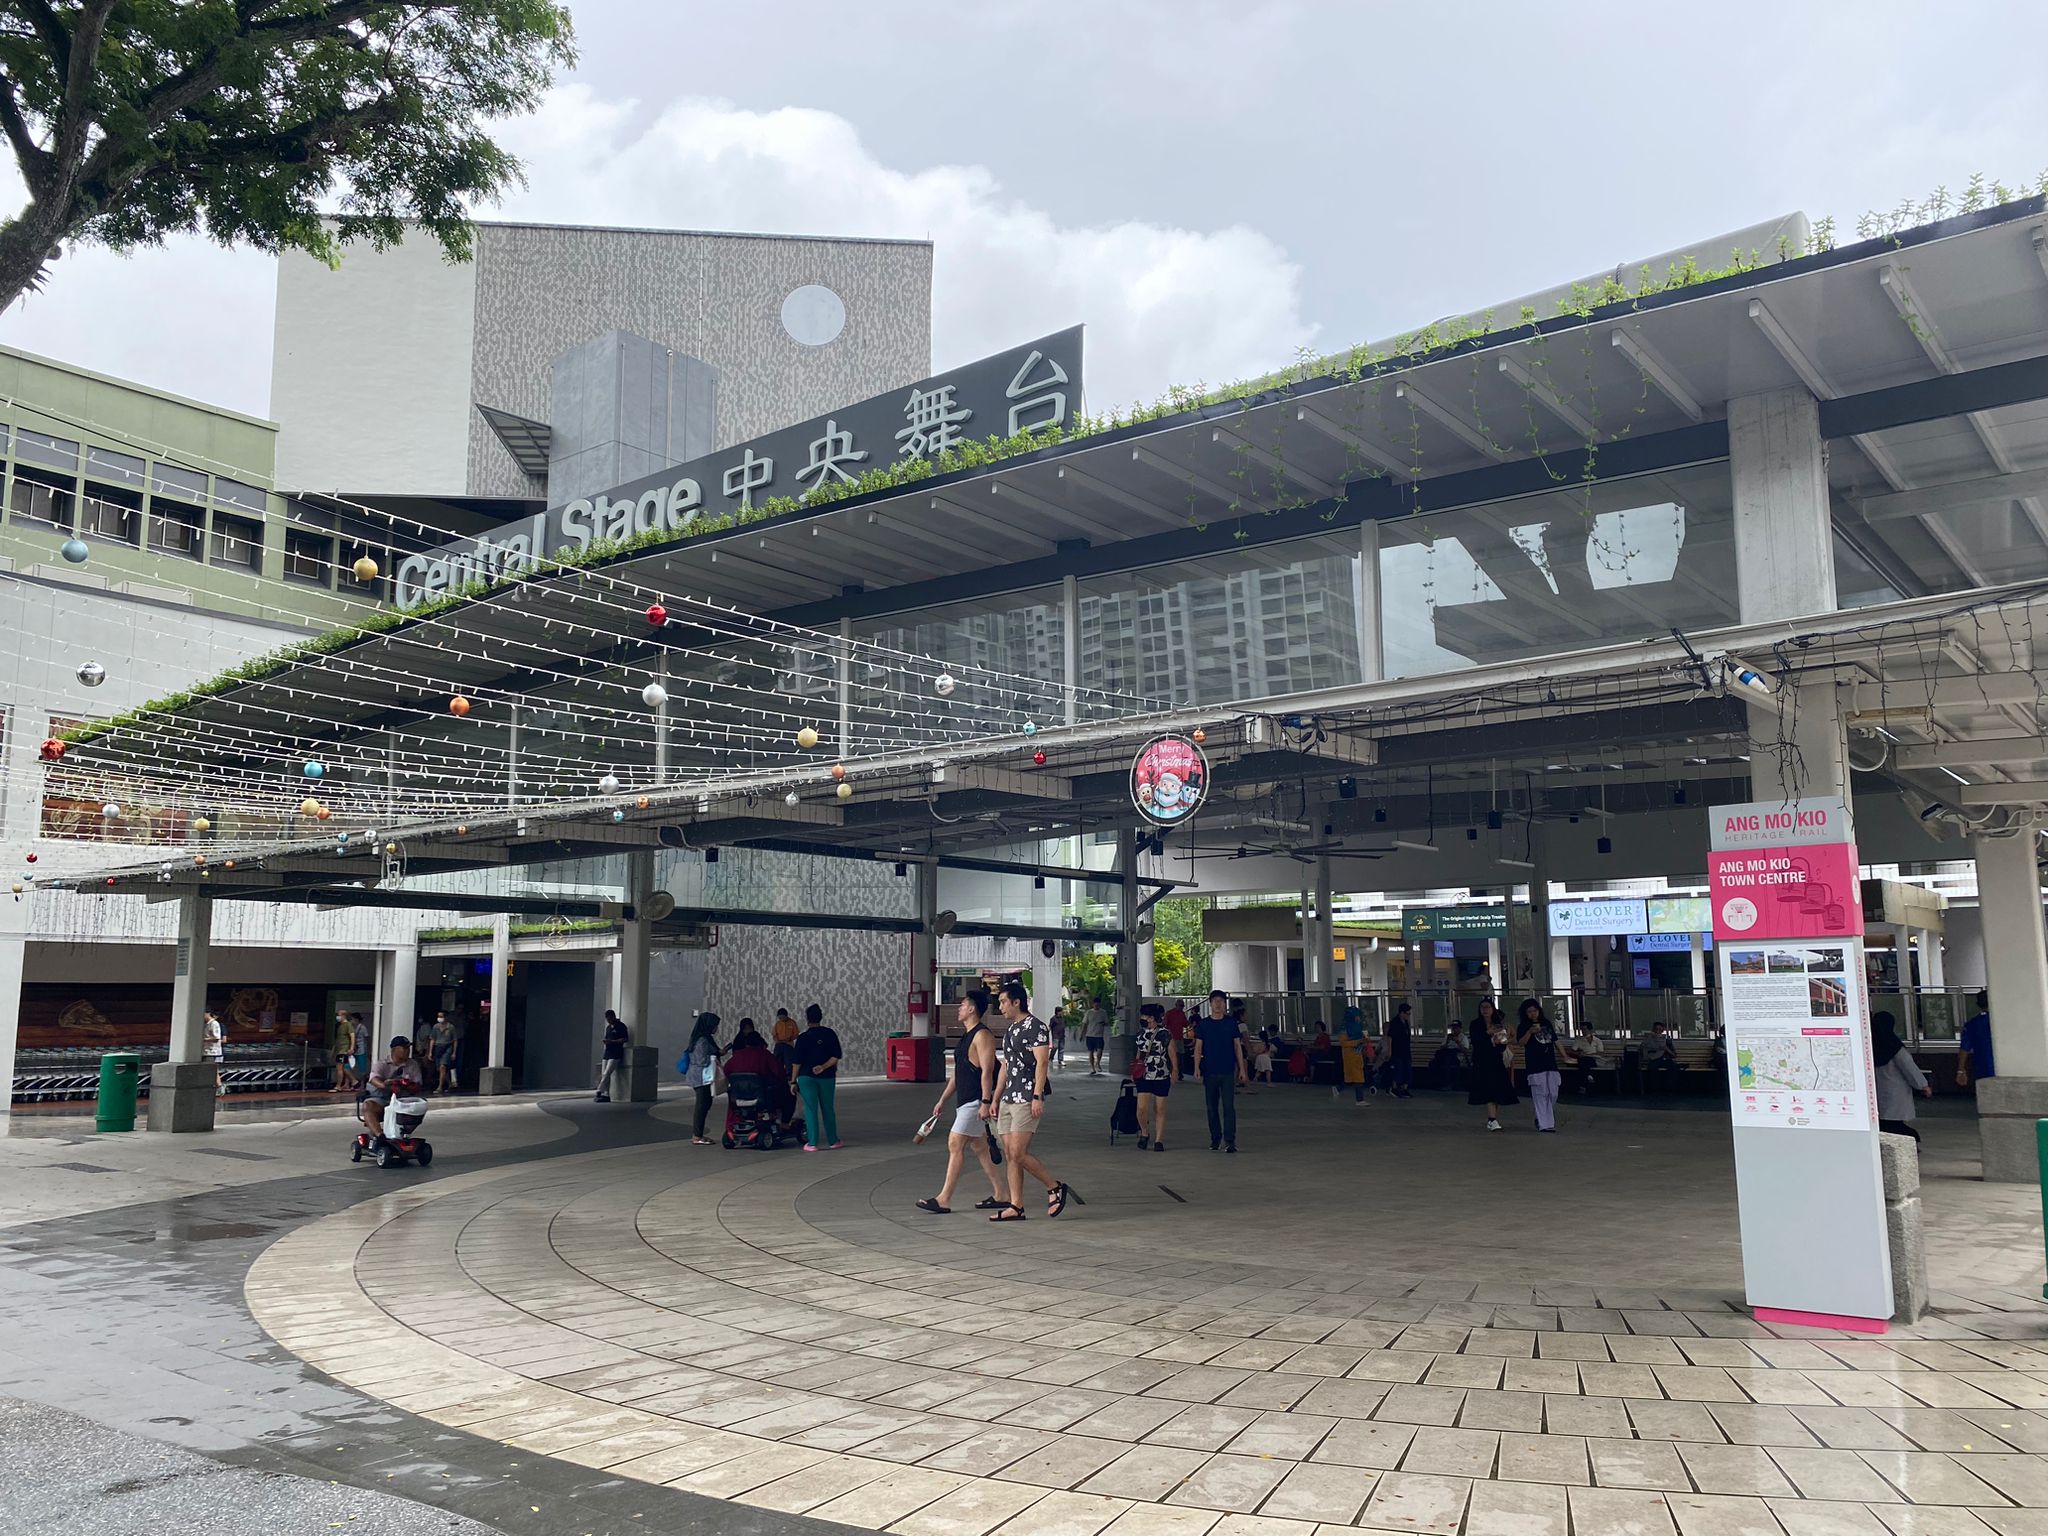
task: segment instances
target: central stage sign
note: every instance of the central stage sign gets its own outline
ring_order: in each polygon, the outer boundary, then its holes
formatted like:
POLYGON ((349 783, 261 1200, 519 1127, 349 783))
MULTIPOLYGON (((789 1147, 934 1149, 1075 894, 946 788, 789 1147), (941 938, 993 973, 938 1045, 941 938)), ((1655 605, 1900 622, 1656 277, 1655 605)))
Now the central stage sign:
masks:
POLYGON ((651 544, 684 537, 699 517, 734 515, 777 497, 801 499, 903 460, 934 460, 967 442, 1074 424, 1081 409, 1083 329, 1074 327, 927 379, 567 504, 492 533, 405 558, 395 570, 394 603, 406 611, 469 585, 531 570, 551 555, 648 536, 651 544))

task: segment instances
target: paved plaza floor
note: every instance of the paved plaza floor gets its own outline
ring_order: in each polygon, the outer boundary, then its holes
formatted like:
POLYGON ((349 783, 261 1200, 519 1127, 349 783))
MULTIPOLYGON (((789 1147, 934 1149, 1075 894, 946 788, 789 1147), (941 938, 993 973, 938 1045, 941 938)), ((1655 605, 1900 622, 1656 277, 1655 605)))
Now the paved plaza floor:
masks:
POLYGON ((2048 1536, 2048 1325, 2037 1192, 1978 1182, 1971 1120, 1930 1121, 1923 1165, 1936 1313, 1880 1340, 1756 1324, 1743 1311, 1727 1122, 1716 1114, 1566 1106, 1562 1134, 1485 1133, 1460 1098, 1352 1101, 1285 1086, 1242 1099, 1238 1156, 1209 1151, 1197 1094, 1176 1096, 1165 1155, 1107 1142, 1111 1079, 1062 1081, 1042 1137, 1047 1160, 1087 1203, 1002 1228, 966 1209, 987 1190, 967 1182, 948 1217, 914 1209, 938 1184, 944 1151, 908 1144, 933 1089, 873 1083, 841 1091, 845 1151, 756 1153, 689 1146, 680 1102, 654 1109, 551 1101, 442 1116, 433 1170, 350 1168, 335 1121, 233 1127, 210 1137, 0 1141, 7 1205, 48 1167, 72 1213, 0 1230, 0 1391, 281 1478, 333 1479, 519 1531, 887 1529, 911 1536, 1308 1535, 1321 1526, 1464 1536, 2048 1536), (195 1190, 203 1160, 226 1165, 216 1187, 195 1190))

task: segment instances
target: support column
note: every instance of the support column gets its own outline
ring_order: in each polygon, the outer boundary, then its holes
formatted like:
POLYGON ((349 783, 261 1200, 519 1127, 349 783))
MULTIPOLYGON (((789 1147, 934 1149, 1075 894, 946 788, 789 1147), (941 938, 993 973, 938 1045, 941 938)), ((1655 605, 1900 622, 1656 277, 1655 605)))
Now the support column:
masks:
POLYGON ((1154 940, 1148 939, 1137 945, 1137 986, 1141 999, 1156 996, 1158 991, 1154 940))
POLYGON ((1691 989, 1697 994, 1707 991, 1704 938, 1704 933, 1696 931, 1688 934, 1688 953, 1691 989))
POLYGON ((1919 930, 1917 939, 1922 989, 1939 990, 1946 986, 1942 936, 1938 931, 1929 928, 1919 930))
POLYGON ((838 712, 837 752, 842 762, 852 755, 851 730, 852 700, 852 621, 850 617, 842 617, 839 623, 836 659, 836 681, 838 712))
MULTIPOLYGON (((925 859, 913 865, 917 885, 919 929, 911 935, 908 990, 921 990, 924 996, 923 1012, 907 1013, 912 1038, 930 1037, 941 1031, 940 1010, 936 977, 940 936, 933 931, 939 907, 938 887, 939 869, 935 859, 925 859)), ((1049 1010, 1044 1010, 1040 1017, 1049 1017, 1049 1010)))
POLYGON ((626 1052, 624 1100, 628 1102, 654 1102, 658 1095, 658 1053, 651 1043, 651 922, 641 915, 654 888, 654 851, 642 849, 627 856, 627 896, 637 916, 622 923, 620 961, 621 1018, 628 1024, 631 1039, 626 1052))
POLYGON ((1359 580, 1355 606, 1357 615, 1357 641, 1361 682, 1381 681, 1385 676, 1380 571, 1381 529, 1379 522, 1369 517, 1361 526, 1359 580))
POLYGON ((389 1019, 390 979, 391 953, 380 949, 373 956, 373 991, 371 1017, 372 1042, 371 1047, 372 1062, 382 1059, 394 1028, 389 1019))
MULTIPOLYGON (((28 909, 25 901, 9 904, 11 909, 0 921, 0 1082, 12 1083, 19 1025, 20 999, 25 961, 25 919, 20 915, 28 909)), ((0 1137, 8 1134, 11 1121, 11 1096, 0 1097, 0 1137)))
POLYGON ((518 789, 519 743, 520 732, 518 705, 513 703, 508 705, 508 728, 505 791, 505 806, 508 811, 516 811, 519 802, 518 789))
POLYGON ((2033 1183, 2038 1176, 2035 1121, 2048 1116, 2048 943, 2045 939, 2035 831, 2026 829, 2010 835, 1977 834, 1972 840, 1976 863, 1996 1076, 1978 1081, 1977 1093, 1984 1178, 1988 1181, 2033 1183))
MULTIPOLYGON (((656 777, 658 782, 666 782, 670 759, 669 730, 669 702, 665 699, 653 712, 656 777)), ((666 691, 669 675, 668 654, 665 649, 656 659, 655 680, 666 691)))
POLYGON ((1062 677, 1065 723, 1072 725, 1078 722, 1079 649, 1080 635, 1078 581, 1072 574, 1062 577, 1063 648, 1062 677))
POLYGON ((508 1059, 509 972, 511 962, 510 915, 498 914, 492 922, 492 964, 489 1003, 490 1010, 486 1064, 478 1073, 477 1092, 481 1095, 501 1095, 511 1092, 512 1080, 508 1059))
POLYGON ((1304 935, 1313 946, 1314 973, 1320 980, 1316 989, 1322 996, 1321 1008, 1334 1027, 1342 1017, 1341 980, 1335 975, 1332 958, 1334 943, 1333 907, 1334 903, 1332 862, 1328 854, 1318 855, 1314 868, 1314 891, 1315 917, 1312 935, 1304 935))
POLYGON ((1116 948, 1116 990, 1114 1032, 1108 1042, 1105 1061, 1110 1071, 1120 1073, 1129 1068, 1140 1002, 1135 933, 1138 903, 1136 829, 1126 826, 1117 831, 1116 869, 1121 877, 1119 924, 1124 936, 1116 948))
POLYGON ((209 896, 193 893, 179 898, 179 933, 175 952, 169 1059, 151 1067, 147 1128, 151 1131, 182 1132, 211 1131, 215 1124, 217 1070, 204 1057, 203 1038, 213 905, 209 896))
POLYGON ((391 1033, 402 1033, 415 1040, 419 1021, 417 1011, 417 975, 419 954, 417 942, 396 948, 388 954, 389 976, 386 996, 391 1033))
POLYGON ((1489 982, 1503 1011, 1513 1012, 1508 996, 1512 990, 1512 978, 1505 973, 1503 942, 1499 937, 1489 937, 1487 941, 1489 982))

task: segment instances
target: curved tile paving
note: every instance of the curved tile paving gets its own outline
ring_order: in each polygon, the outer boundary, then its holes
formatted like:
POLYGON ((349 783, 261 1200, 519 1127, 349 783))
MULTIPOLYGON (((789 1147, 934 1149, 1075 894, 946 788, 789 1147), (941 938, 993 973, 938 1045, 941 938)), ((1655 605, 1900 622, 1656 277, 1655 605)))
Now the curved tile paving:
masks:
POLYGON ((1114 1219, 996 1229, 968 1216, 933 1222, 907 1210, 931 1163, 887 1148, 824 1157, 735 1155, 689 1173, 630 1149, 459 1176, 373 1200, 294 1231, 256 1260, 245 1293, 256 1318, 285 1346, 339 1380, 429 1420, 619 1476, 905 1536, 1308 1533, 1322 1526, 1459 1536, 2036 1536, 2048 1529, 2048 1359, 2047 1329, 2018 1296, 1883 1342, 1759 1327, 1722 1292, 1500 1281, 1210 1258, 1182 1250, 1202 1234, 1142 1246, 1114 1219), (374 1346, 400 1328, 422 1338, 386 1361, 374 1346))

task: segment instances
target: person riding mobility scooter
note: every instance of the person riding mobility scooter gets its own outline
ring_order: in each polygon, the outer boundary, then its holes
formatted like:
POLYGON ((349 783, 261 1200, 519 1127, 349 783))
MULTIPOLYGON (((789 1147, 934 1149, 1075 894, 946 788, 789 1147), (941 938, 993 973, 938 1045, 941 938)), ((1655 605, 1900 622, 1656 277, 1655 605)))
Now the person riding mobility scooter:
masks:
POLYGON ((410 1040, 397 1035, 389 1043, 389 1054, 368 1076, 357 1105, 363 1128, 355 1135, 350 1160, 357 1163, 368 1153, 381 1169, 415 1160, 423 1168, 432 1162, 432 1145, 417 1133, 427 1113, 424 1075, 420 1063, 412 1058, 410 1040))

